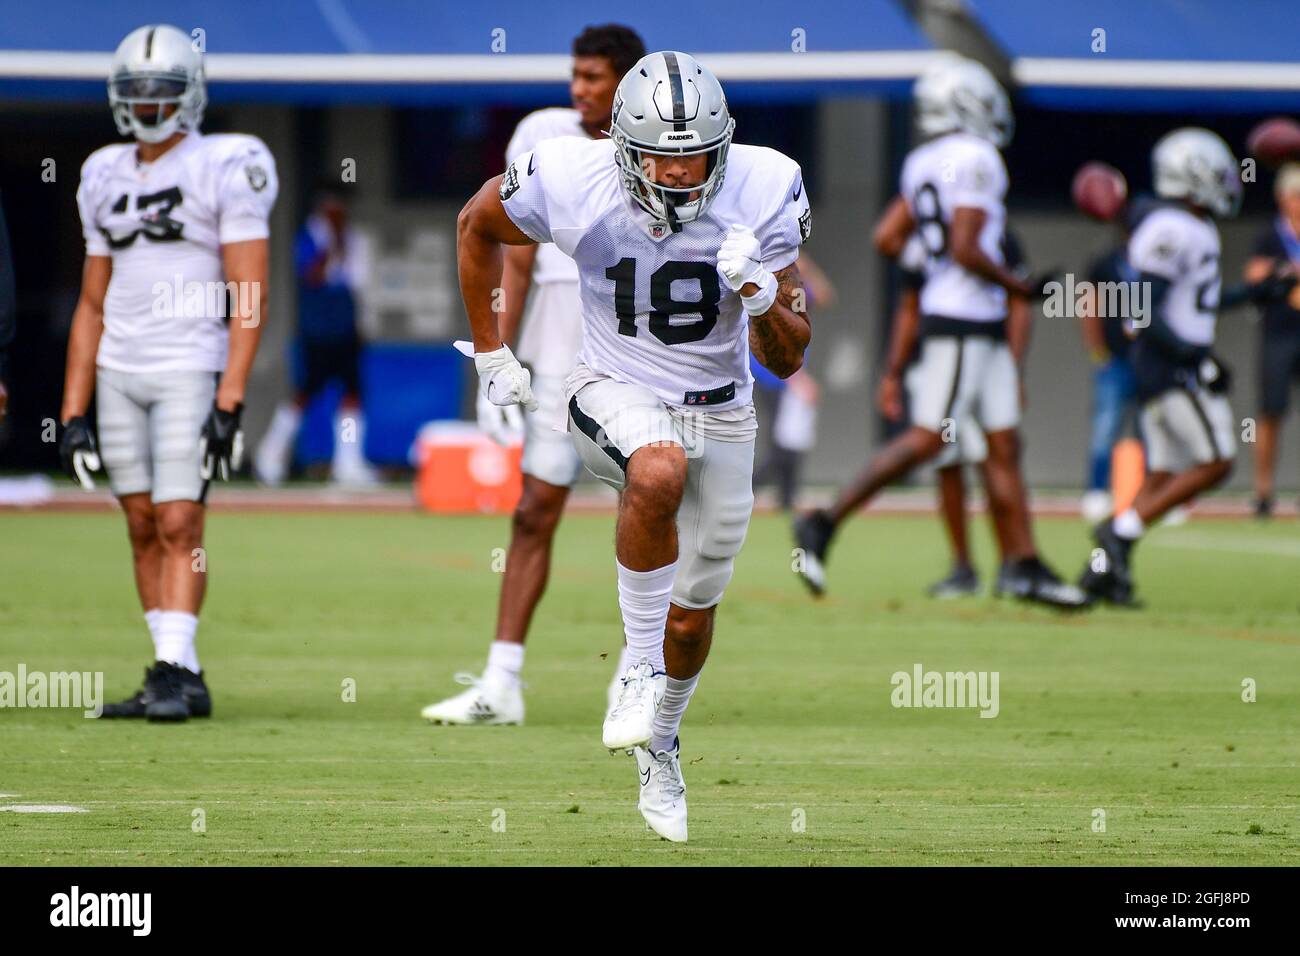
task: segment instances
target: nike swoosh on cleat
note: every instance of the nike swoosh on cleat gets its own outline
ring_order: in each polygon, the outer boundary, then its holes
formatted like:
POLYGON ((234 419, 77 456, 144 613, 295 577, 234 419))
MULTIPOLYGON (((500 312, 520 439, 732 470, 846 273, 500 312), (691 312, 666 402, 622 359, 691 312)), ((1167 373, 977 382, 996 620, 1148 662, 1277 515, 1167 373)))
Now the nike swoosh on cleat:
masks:
POLYGON ((647 786, 649 781, 650 775, 650 769, 648 768, 643 772, 641 772, 641 786, 643 787, 647 786))

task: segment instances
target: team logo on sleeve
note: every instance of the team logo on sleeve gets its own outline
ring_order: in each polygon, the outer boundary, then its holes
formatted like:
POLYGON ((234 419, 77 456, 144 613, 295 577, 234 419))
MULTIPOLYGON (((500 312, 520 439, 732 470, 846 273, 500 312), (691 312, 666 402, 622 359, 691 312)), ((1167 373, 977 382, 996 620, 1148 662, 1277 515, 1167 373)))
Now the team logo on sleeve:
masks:
POLYGON ((268 175, 266 171, 262 166, 254 164, 245 167, 245 172, 251 187, 255 192, 261 192, 267 186, 268 180, 268 175))
POLYGON ((499 196, 502 201, 508 200, 520 187, 519 179, 515 163, 512 162, 503 177, 499 190, 499 196))
POLYGON ((798 222, 801 237, 800 242, 802 244, 807 242, 811 234, 811 208, 806 208, 799 217, 798 222))

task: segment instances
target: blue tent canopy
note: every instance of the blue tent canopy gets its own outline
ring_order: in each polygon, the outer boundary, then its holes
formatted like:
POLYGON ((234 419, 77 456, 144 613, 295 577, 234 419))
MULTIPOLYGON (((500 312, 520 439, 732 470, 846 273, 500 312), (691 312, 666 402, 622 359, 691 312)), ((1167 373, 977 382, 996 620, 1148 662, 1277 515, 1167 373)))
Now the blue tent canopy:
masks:
POLYGON ((975 22, 1011 57, 1013 74, 1025 99, 1042 105, 1081 109, 1245 111, 1300 108, 1300 40, 1300 9, 1295 0, 1244 0, 1235 4, 1216 0, 1090 0, 1086 3, 1046 3, 1039 0, 966 0, 975 22))
POLYGON ((642 0, 552 0, 546 3, 507 0, 486 4, 391 0, 278 0, 274 3, 129 0, 91 6, 66 0, 51 0, 8 11, 0 21, 0 96, 99 99, 112 48, 128 31, 144 23, 166 22, 195 33, 206 51, 213 98, 285 102, 424 101, 472 101, 552 99, 567 79, 572 38, 593 21, 625 23, 640 31, 649 49, 687 49, 712 67, 735 97, 809 98, 833 92, 901 93, 933 54, 932 44, 892 0, 806 0, 794 10, 773 0, 696 4, 683 11, 658 14, 642 0))

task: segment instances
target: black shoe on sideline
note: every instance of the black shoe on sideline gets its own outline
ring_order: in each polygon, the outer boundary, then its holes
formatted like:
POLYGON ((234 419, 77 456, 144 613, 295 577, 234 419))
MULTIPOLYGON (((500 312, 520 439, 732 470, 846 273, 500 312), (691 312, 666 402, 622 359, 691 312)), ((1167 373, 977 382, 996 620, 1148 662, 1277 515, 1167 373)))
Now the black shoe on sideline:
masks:
POLYGON ((825 563, 830 541, 834 531, 834 525, 826 512, 818 510, 797 517, 793 524, 793 533, 797 547, 802 550, 802 559, 798 565, 798 573, 800 577, 815 596, 821 596, 825 590, 825 563))

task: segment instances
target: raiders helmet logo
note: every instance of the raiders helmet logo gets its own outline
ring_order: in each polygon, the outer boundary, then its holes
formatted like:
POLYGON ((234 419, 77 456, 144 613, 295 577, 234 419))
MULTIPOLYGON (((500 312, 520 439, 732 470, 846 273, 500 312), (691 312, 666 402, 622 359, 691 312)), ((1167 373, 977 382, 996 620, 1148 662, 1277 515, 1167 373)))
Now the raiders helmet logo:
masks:
POLYGON ((806 243, 811 235, 811 209, 809 208, 804 210, 800 216, 798 221, 801 239, 800 244, 806 243))
POLYGON ((259 192, 266 187, 268 180, 267 172, 264 168, 258 165, 250 165, 245 167, 245 172, 251 187, 254 191, 259 192))
POLYGON ((508 200, 520 187, 519 180, 515 163, 512 162, 503 177, 499 190, 499 196, 502 201, 508 200))

